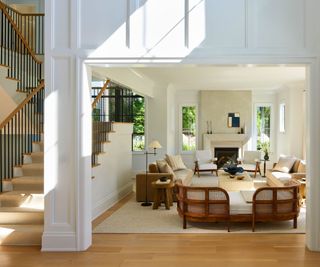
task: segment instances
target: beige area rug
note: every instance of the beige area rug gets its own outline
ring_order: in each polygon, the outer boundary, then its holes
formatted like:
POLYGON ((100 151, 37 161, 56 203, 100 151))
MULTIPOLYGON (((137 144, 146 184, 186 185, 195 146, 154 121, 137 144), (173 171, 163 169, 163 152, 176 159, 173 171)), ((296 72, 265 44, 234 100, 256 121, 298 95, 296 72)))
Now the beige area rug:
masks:
MULTIPOLYGON (((134 197, 130 201, 97 226, 93 231, 93 233, 227 233, 226 227, 226 223, 196 223, 188 222, 187 229, 182 229, 182 220, 179 216, 176 207, 176 202, 170 210, 166 210, 164 206, 162 206, 157 210, 153 210, 151 206, 142 208, 141 203, 136 202, 134 197)), ((298 228, 293 230, 293 222, 291 221, 267 223, 257 223, 255 233, 305 233, 305 208, 302 208, 298 219, 298 228)), ((231 223, 231 233, 252 233, 251 228, 251 223, 231 223)))

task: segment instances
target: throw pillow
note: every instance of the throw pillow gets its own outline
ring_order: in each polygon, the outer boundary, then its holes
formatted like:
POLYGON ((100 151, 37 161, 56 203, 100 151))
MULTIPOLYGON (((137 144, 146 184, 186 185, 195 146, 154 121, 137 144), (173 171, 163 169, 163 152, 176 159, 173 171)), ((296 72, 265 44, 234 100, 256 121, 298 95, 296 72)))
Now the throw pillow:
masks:
POLYGON ((296 160, 296 158, 290 157, 280 157, 278 162, 273 169, 273 171, 277 171, 287 173, 289 173, 293 166, 296 160))
POLYGON ((306 173, 306 162, 303 160, 301 160, 299 164, 298 171, 296 172, 301 173, 306 173))
POLYGON ((160 173, 166 173, 165 165, 169 165, 168 164, 165 160, 156 160, 157 165, 160 173))
POLYGON ((182 160, 181 155, 177 155, 171 156, 167 154, 166 155, 166 160, 170 166, 173 170, 174 171, 182 169, 186 169, 186 167, 182 160))
POLYGON ((164 169, 165 171, 163 172, 172 174, 173 178, 173 180, 176 180, 176 176, 172 168, 167 164, 165 164, 164 169))

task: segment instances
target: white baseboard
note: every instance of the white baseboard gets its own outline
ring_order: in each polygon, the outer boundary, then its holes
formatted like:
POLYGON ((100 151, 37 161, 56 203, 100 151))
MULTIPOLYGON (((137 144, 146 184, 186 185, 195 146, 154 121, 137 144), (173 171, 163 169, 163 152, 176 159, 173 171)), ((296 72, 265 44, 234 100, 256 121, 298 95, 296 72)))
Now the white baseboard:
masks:
POLYGON ((103 199, 96 204, 92 211, 92 220, 96 219, 99 216, 119 201, 128 195, 133 191, 133 184, 131 180, 130 182, 123 186, 119 189, 118 190, 113 192, 108 195, 103 199))
POLYGON ((48 233, 43 233, 42 240, 42 246, 41 251, 78 251, 76 239, 76 233, 72 232, 65 232, 57 233, 55 232, 54 234, 48 233))

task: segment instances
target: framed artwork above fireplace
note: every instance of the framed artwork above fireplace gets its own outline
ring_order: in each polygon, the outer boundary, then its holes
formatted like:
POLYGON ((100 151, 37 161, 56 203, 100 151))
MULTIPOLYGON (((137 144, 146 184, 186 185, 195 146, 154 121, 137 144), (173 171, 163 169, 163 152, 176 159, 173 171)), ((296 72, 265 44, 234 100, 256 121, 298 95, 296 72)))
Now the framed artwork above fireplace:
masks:
POLYGON ((239 112, 234 112, 232 113, 228 113, 227 124, 228 127, 231 128, 239 128, 240 126, 240 116, 239 112))

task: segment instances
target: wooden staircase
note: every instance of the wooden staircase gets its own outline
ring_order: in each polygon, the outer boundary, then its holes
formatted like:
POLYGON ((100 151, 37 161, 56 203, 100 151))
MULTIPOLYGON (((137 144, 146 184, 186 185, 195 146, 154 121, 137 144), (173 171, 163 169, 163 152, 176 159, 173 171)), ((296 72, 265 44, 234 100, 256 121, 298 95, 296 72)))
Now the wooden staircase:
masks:
POLYGON ((23 165, 14 167, 14 175, 15 177, 6 183, 6 187, 10 189, 11 186, 12 191, 4 192, 0 194, 0 245, 40 245, 43 230, 44 216, 43 171, 43 141, 32 143, 35 151, 39 150, 41 152, 34 152, 24 155, 23 165))
MULTIPOLYGON (((17 82, 17 92, 24 93, 23 101, 9 114, 7 118, 0 122, 0 176, 1 180, 0 205, 0 245, 41 245, 44 219, 44 173, 43 132, 43 121, 44 83, 41 79, 42 75, 42 62, 35 55, 41 53, 43 46, 37 48, 30 38, 24 37, 24 33, 19 24, 25 16, 10 8, 0 1, 0 11, 2 19, 0 25, 3 37, 0 41, 0 68, 5 68, 7 72, 7 78, 17 82)), ((27 26, 22 22, 23 27, 27 26)))

